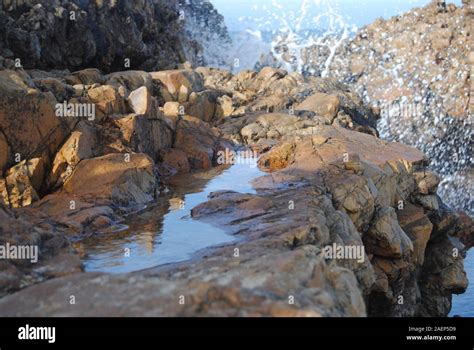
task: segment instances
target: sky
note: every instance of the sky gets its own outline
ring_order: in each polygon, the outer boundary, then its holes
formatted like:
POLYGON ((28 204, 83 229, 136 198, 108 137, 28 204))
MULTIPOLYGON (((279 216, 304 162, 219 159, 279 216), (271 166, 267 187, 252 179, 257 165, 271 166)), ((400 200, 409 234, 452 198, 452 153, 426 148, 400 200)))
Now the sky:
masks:
MULTIPOLYGON (((371 23, 376 19, 380 17, 388 18, 407 11, 413 8, 424 6, 432 0, 209 0, 224 17, 229 31, 236 31, 244 29, 261 29, 262 25, 268 29, 275 29, 279 26, 278 21, 268 21, 270 14, 274 12, 285 13, 286 15, 294 13, 294 17, 298 17, 301 13, 301 6, 303 2, 307 3, 309 16, 305 16, 306 18, 313 17, 329 6, 339 14, 341 14, 350 25, 354 25, 358 27, 371 23)), ((312 27, 311 21, 305 21, 302 27, 312 27)), ((461 0, 448 0, 448 2, 452 2, 457 5, 461 5, 461 0)))

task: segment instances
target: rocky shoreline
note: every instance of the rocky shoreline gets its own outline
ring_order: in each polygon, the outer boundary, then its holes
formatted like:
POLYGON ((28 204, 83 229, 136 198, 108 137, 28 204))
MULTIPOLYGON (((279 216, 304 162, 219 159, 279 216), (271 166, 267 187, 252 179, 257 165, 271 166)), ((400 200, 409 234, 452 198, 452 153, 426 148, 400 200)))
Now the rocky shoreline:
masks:
MULTIPOLYGON (((164 71, 159 63, 140 65, 141 70, 116 71, 111 59, 103 67, 90 59, 69 67, 53 70, 43 55, 37 63, 44 69, 16 66, 13 58, 0 59, 0 245, 33 246, 39 247, 39 263, 18 259, 0 260, 0 316, 430 316, 448 316, 452 295, 465 292, 468 282, 463 266, 463 252, 472 245, 472 218, 449 209, 436 194, 440 178, 428 168, 429 159, 417 149, 399 143, 380 140, 376 126, 381 112, 366 105, 356 93, 335 79, 305 76, 270 67, 234 74, 224 70, 176 63, 164 71), (208 201, 192 209, 191 217, 222 227, 237 238, 236 243, 204 250, 191 261, 123 274, 85 273, 75 244, 93 235, 114 234, 114 228, 150 204, 169 200, 170 179, 222 165, 218 155, 240 149, 260 154, 259 167, 269 174, 253 181, 257 194, 242 194, 231 190, 212 193, 208 201)), ((150 2, 144 1, 142 10, 150 9, 150 2)), ((45 9, 34 6, 27 14, 45 9)), ((19 35, 14 24, 8 31, 19 35)))
POLYGON ((9 157, 4 163, 2 241, 40 245, 40 262, 38 266, 3 261, 1 315, 215 315, 430 316, 446 316, 449 311, 452 293, 462 293, 468 286, 462 263, 463 245, 453 236, 461 231, 462 220, 443 205, 435 193, 440 178, 426 169, 427 158, 414 148, 378 139, 374 126, 377 115, 345 87, 329 79, 311 78, 271 68, 234 75, 217 69, 197 68, 148 73, 140 71, 119 72, 104 76, 92 69, 46 78, 47 72, 1 70, 2 108, 0 114, 9 157), (164 196, 163 178, 216 165, 218 151, 244 146, 263 153, 258 164, 270 174, 255 181, 257 196, 232 192, 212 193, 210 201, 193 209, 192 217, 226 227, 240 239, 236 245, 213 249, 196 261, 117 276, 83 273, 71 243, 119 222, 122 217, 164 196), (98 111, 95 120, 57 117, 53 105, 70 92, 69 102, 94 103, 98 111), (325 259, 322 249, 333 244, 364 247, 364 259, 325 259), (21 148, 37 150, 26 159, 10 167, 21 148), (56 138, 41 132, 42 127, 56 132, 56 138), (31 112, 25 111, 25 98, 30 100, 31 112), (70 295, 75 296, 76 305, 68 304, 70 295), (44 86, 55 86, 47 93, 44 86), (130 300, 131 294, 141 296, 130 300), (187 302, 180 304, 182 295, 187 302))

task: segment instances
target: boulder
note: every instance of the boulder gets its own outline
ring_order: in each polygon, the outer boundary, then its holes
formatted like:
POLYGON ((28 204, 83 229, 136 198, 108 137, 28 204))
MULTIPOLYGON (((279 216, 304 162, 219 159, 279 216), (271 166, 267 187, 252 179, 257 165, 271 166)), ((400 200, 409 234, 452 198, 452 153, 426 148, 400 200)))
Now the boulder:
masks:
POLYGON ((437 193, 438 186, 440 182, 440 177, 435 173, 431 171, 424 172, 414 172, 414 176, 419 192, 424 195, 433 194, 437 193))
POLYGON ((302 103, 295 105, 295 110, 300 110, 311 111, 325 118, 326 123, 330 125, 334 119, 337 115, 340 107, 340 101, 339 97, 335 95, 331 95, 320 93, 316 93, 306 98, 302 103))
POLYGON ((56 155, 52 167, 48 182, 50 188, 57 188, 61 186, 72 173, 75 168, 80 161, 94 157, 94 149, 97 147, 98 143, 96 132, 92 127, 83 122, 81 122, 74 132, 73 131, 56 155))
POLYGON ((146 88, 150 93, 153 87, 152 84, 152 77, 149 73, 142 71, 124 71, 112 73, 105 77, 106 83, 107 85, 111 85, 117 88, 121 86, 125 87, 129 92, 134 91, 142 87, 146 87, 146 88))
POLYGON ((55 106, 57 102, 51 93, 44 93, 30 87, 28 79, 16 71, 2 70, 0 74, 0 133, 9 146, 9 153, 2 153, 2 157, 8 154, 7 163, 12 164, 14 160, 39 157, 43 158, 47 166, 62 143, 67 136, 75 121, 57 117, 55 113, 55 106))
POLYGON ((233 105, 233 101, 231 97, 227 95, 222 95, 224 96, 217 98, 216 115, 215 113, 216 119, 226 118, 225 117, 231 116, 235 109, 234 109, 233 105))
POLYGON ((209 123, 213 121, 216 111, 216 103, 217 99, 220 94, 219 92, 212 90, 205 90, 205 91, 194 93, 196 92, 191 93, 189 97, 189 102, 186 109, 186 114, 193 116, 202 120, 209 123))
POLYGON ((146 115, 150 112, 152 103, 152 97, 149 91, 146 87, 147 86, 143 86, 131 92, 128 98, 128 103, 133 113, 140 115, 146 115))
POLYGON ((15 208, 27 206, 40 199, 39 198, 38 191, 40 191, 42 187, 45 174, 45 165, 42 158, 35 158, 30 160, 25 160, 11 168, 6 173, 6 182, 9 198, 10 205, 15 208))
POLYGON ((0 207, 10 207, 10 201, 7 186, 7 184, 5 179, 0 177, 0 207))
POLYGON ((423 265, 425 257, 425 251, 433 229, 433 225, 424 213, 423 209, 409 203, 402 209, 397 211, 397 218, 401 227, 411 240, 413 244, 414 250, 413 258, 415 263, 420 266, 423 265))
POLYGON ((149 155, 155 162, 158 158, 159 152, 172 146, 173 136, 171 128, 167 124, 166 122, 160 119, 152 119, 145 116, 132 114, 115 120, 116 124, 120 129, 124 143, 132 150, 149 155))
POLYGON ((190 167, 187 155, 184 151, 177 149, 167 149, 160 152, 163 165, 172 169, 178 174, 188 173, 190 171, 190 167))
POLYGON ((413 245, 410 239, 402 229, 398 223, 396 213, 393 208, 389 207, 378 210, 370 229, 364 234, 363 239, 368 253, 383 257, 392 258, 410 257, 413 251, 413 245))
POLYGON ((71 85, 91 85, 95 84, 104 85, 105 81, 104 77, 98 69, 93 68, 86 69, 74 72, 70 75, 65 77, 66 82, 71 85))
POLYGON ((95 87, 88 90, 88 96, 91 102, 96 105, 97 113, 98 116, 102 117, 114 114, 123 114, 126 110, 124 101, 122 97, 114 87, 110 85, 100 85, 102 86, 95 87))
POLYGON ((61 103, 70 99, 75 95, 75 89, 70 85, 65 84, 59 80, 55 78, 45 78, 43 79, 34 79, 34 83, 38 89, 44 92, 51 92, 55 97, 57 101, 61 103))
POLYGON ((152 72, 151 75, 153 80, 161 82, 162 86, 163 86, 162 93, 163 96, 166 101, 178 101, 179 93, 182 86, 188 89, 189 93, 192 92, 200 92, 203 88, 203 83, 201 75, 192 70, 186 70, 172 70, 156 72, 152 72))
POLYGON ((84 199, 92 199, 97 200, 101 198, 110 199, 115 205, 126 207, 131 205, 144 204, 154 200, 157 183, 153 160, 146 155, 142 154, 109 154, 104 156, 90 159, 86 159, 80 162, 69 179, 64 184, 64 191, 69 195, 84 199))
POLYGON ((178 149, 186 153, 190 165, 192 169, 208 169, 212 167, 216 152, 219 146, 219 134, 216 130, 212 128, 206 123, 197 118, 190 116, 186 116, 178 121, 174 146, 174 148, 178 149))

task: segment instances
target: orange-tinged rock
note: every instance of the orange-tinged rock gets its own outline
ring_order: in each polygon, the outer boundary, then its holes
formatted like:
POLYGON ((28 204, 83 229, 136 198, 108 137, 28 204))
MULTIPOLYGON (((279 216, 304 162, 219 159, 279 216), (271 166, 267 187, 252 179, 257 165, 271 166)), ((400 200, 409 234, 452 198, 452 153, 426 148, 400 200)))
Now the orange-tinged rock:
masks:
POLYGON ((154 164, 151 158, 143 154, 109 154, 101 157, 83 160, 76 168, 72 175, 64 185, 64 191, 69 194, 82 198, 93 198, 96 200, 100 198, 110 199, 115 203, 122 206, 127 206, 133 204, 142 204, 152 201, 155 195, 156 185, 156 180, 154 170, 154 164))
POLYGON ((183 86, 188 89, 189 92, 200 92, 203 88, 203 83, 201 75, 192 70, 181 69, 183 70, 170 70, 150 73, 153 80, 158 80, 163 84, 164 90, 164 96, 165 100, 170 101, 177 101, 181 87, 183 86))

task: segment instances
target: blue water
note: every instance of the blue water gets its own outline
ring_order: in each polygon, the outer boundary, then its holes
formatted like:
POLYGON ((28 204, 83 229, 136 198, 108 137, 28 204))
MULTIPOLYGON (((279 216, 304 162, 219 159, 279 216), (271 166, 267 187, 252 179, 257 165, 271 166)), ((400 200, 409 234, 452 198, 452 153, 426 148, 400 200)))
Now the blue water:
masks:
POLYGON ((459 315, 465 317, 474 317, 474 251, 470 250, 468 253, 464 262, 465 270, 467 274, 470 281, 469 287, 465 293, 460 295, 454 295, 452 309, 449 316, 459 315))
POLYGON ((205 248, 232 242, 235 238, 216 226, 195 220, 190 215, 190 210, 202 203, 207 201, 210 193, 223 190, 231 190, 242 193, 256 193, 249 182, 255 178, 263 175, 256 165, 255 159, 236 164, 225 170, 214 170, 195 174, 185 177, 180 187, 182 192, 175 195, 163 203, 154 205, 148 210, 128 218, 125 229, 120 232, 103 233, 78 244, 76 248, 83 253, 83 262, 85 271, 91 271, 113 273, 123 273, 136 271, 160 265, 188 260, 197 252, 205 248))

